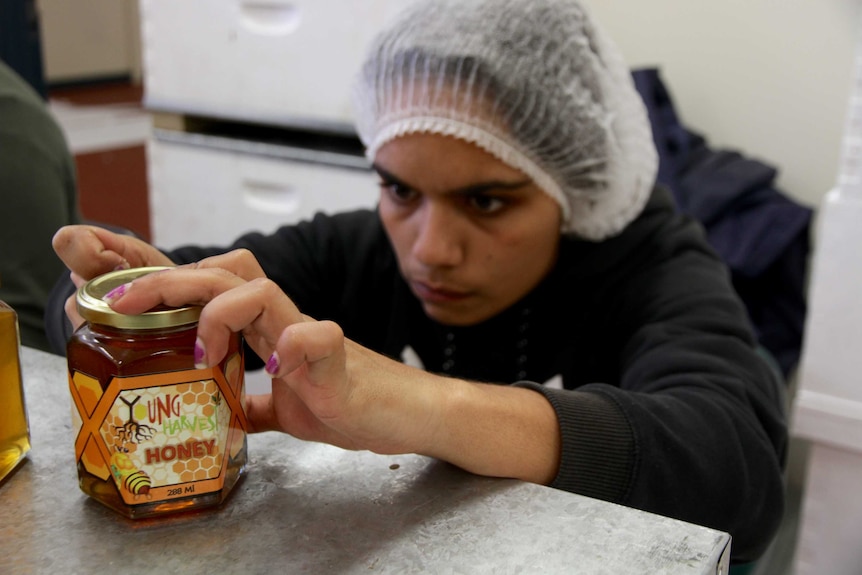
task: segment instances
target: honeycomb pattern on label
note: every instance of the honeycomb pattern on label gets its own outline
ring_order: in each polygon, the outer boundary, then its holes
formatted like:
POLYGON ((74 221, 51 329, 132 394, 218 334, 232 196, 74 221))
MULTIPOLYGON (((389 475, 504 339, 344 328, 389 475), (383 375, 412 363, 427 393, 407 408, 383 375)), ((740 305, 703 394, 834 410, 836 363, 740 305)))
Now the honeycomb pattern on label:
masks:
POLYGON ((104 420, 100 429, 101 435, 111 453, 124 452, 134 467, 148 477, 154 486, 170 485, 218 477, 223 464, 231 412, 214 379, 148 388, 121 391, 104 420))

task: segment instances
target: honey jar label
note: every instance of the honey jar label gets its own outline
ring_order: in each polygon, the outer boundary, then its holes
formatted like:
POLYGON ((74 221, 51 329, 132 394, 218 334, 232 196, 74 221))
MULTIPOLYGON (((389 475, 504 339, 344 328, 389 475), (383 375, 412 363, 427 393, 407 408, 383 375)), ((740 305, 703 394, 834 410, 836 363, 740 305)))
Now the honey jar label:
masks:
POLYGON ((74 405, 73 420, 80 425, 75 445, 77 459, 89 473, 106 481, 113 480, 125 504, 133 505, 200 495, 221 490, 231 458, 235 458, 245 447, 247 424, 242 406, 243 399, 242 372, 227 362, 227 378, 219 368, 198 369, 130 377, 113 377, 103 392, 98 380, 81 372, 74 372, 69 376, 74 405))

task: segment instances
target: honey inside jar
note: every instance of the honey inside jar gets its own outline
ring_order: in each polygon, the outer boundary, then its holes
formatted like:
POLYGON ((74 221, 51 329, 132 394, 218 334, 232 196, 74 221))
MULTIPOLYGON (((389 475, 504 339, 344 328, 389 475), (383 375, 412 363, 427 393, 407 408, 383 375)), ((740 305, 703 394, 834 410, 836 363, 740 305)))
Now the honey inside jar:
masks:
POLYGON ((210 369, 194 368, 194 347, 200 307, 160 308, 135 316, 116 313, 102 299, 107 292, 138 277, 165 268, 155 267, 116 271, 93 279, 77 291, 77 310, 86 321, 72 336, 67 347, 73 424, 76 430, 75 449, 80 488, 89 496, 132 519, 221 505, 244 472, 247 460, 243 347, 240 334, 234 334, 224 360, 210 369))
POLYGON ((4 302, 0 300, 0 482, 23 460, 30 449, 30 439, 28 421, 24 401, 24 396, 19 357, 19 336, 16 312, 4 302))

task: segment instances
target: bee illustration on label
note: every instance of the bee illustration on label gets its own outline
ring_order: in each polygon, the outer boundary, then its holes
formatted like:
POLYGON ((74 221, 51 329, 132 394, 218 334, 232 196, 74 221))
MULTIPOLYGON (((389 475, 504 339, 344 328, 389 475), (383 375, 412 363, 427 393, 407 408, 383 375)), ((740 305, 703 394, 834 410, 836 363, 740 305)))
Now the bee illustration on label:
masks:
POLYGON ((111 455, 110 462, 111 471, 114 476, 116 481, 120 485, 130 493, 136 496, 140 495, 149 497, 149 493, 152 483, 148 474, 142 470, 137 469, 129 456, 127 450, 123 448, 119 448, 111 455))
POLYGON ((211 395, 212 403, 218 408, 221 404, 221 398, 222 400, 220 393, 217 391, 216 393, 211 395))

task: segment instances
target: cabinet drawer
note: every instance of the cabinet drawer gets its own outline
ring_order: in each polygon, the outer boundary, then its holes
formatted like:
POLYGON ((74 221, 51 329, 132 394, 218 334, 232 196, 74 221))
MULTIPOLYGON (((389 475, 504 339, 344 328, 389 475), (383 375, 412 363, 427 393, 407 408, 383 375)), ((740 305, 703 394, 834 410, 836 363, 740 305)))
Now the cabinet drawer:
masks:
POLYGON ((362 207, 375 207, 379 195, 376 175, 368 168, 352 168, 321 162, 269 157, 193 144, 165 141, 155 138, 148 141, 151 221, 152 243, 161 248, 169 249, 185 244, 225 245, 243 233, 250 231, 271 232, 279 226, 308 218, 321 211, 329 213, 362 207))
POLYGON ((376 32, 408 0, 184 0, 177 2, 142 0, 140 4, 144 70, 145 104, 149 109, 187 113, 288 126, 323 128, 338 131, 352 131, 352 115, 349 96, 353 78, 360 65, 366 48, 376 32))

